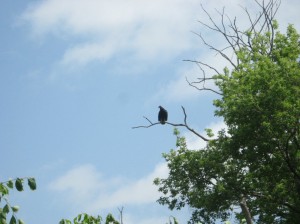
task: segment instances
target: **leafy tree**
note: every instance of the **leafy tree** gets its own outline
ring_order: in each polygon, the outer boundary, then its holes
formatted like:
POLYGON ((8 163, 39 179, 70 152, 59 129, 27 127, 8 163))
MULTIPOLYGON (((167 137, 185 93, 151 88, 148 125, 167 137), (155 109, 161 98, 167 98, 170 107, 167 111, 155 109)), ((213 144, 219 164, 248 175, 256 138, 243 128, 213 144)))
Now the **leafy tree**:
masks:
MULTIPOLYGON (((101 224, 102 222, 102 217, 98 215, 99 216, 92 216, 85 213, 81 213, 83 214, 80 214, 76 217, 73 220, 73 222, 69 220, 65 219, 63 219, 58 223, 61 224, 97 224, 101 224)), ((121 224, 117 221, 116 221, 112 214, 109 213, 106 217, 105 224, 121 224)))
MULTIPOLYGON (((101 224, 102 219, 101 216, 94 217, 94 216, 89 215, 85 213, 81 213, 83 214, 80 214, 73 219, 73 223, 76 224, 101 224)), ((72 221, 66 219, 62 219, 59 223, 60 224, 72 224, 72 221)))
POLYGON ((34 178, 31 177, 27 178, 17 178, 13 180, 10 180, 6 182, 0 182, 0 224, 7 224, 9 219, 9 224, 20 224, 24 223, 22 220, 17 218, 17 213, 19 209, 19 206, 12 206, 9 201, 9 196, 10 190, 14 189, 14 187, 18 191, 23 191, 24 189, 24 182, 27 180, 28 187, 32 190, 36 190, 36 182, 34 178))
MULTIPOLYGON (((203 24, 208 28, 222 34, 231 49, 235 56, 234 60, 227 56, 223 50, 219 50, 208 43, 199 35, 206 45, 218 53, 229 62, 230 68, 226 68, 221 72, 211 66, 199 61, 195 61, 205 74, 203 67, 210 69, 216 74, 208 79, 205 75, 199 81, 189 84, 202 90, 211 90, 204 87, 205 82, 213 80, 219 90, 212 90, 221 96, 214 101, 216 108, 215 115, 223 118, 228 130, 222 130, 212 139, 208 140, 205 148, 198 150, 188 150, 185 138, 175 129, 177 149, 163 155, 167 162, 170 172, 166 179, 157 179, 153 182, 159 186, 159 191, 163 193, 158 202, 164 205, 168 205, 170 209, 180 209, 186 205, 193 209, 191 222, 215 223, 217 219, 226 220, 232 216, 241 221, 245 219, 248 224, 253 222, 260 223, 300 223, 300 70, 299 60, 300 50, 300 36, 292 25, 287 26, 286 34, 280 33, 277 22, 273 19, 278 8, 278 1, 261 2, 256 1, 262 10, 256 20, 252 20, 247 10, 251 26, 245 30, 240 30, 234 21, 229 20, 230 33, 224 23, 225 14, 220 12, 222 24, 218 26, 207 13, 213 25, 203 24), (199 88, 197 84, 204 85, 199 88)), ((209 136, 213 137, 211 130, 207 130, 209 136)))

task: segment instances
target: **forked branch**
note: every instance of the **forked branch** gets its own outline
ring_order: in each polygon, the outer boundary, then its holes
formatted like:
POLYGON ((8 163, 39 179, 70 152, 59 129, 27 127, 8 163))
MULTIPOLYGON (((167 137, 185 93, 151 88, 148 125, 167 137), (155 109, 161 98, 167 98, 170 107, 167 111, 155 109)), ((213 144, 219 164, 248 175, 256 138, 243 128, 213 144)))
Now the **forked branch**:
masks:
POLYGON ((190 82, 186 76, 186 79, 187 83, 192 87, 196 88, 197 90, 202 91, 204 90, 213 92, 219 95, 223 95, 222 93, 217 91, 217 90, 211 88, 207 88, 205 85, 207 81, 215 81, 218 79, 214 77, 206 77, 206 73, 202 66, 208 67, 208 68, 213 70, 218 74, 220 74, 216 69, 212 67, 207 64, 201 62, 188 60, 184 60, 187 61, 188 61, 196 63, 196 64, 202 72, 202 78, 198 78, 198 81, 196 81, 190 82), (199 87, 200 84, 202 84, 202 87, 199 87))
MULTIPOLYGON (((182 106, 181 105, 184 115, 184 123, 176 123, 166 122, 164 123, 175 127, 184 127, 193 133, 197 136, 201 138, 201 139, 205 141, 209 141, 213 139, 209 139, 200 134, 189 126, 187 123, 187 115, 184 107, 182 106)), ((141 128, 149 128, 155 125, 157 125, 161 123, 159 122, 155 122, 155 123, 151 121, 151 120, 144 116, 144 118, 151 124, 149 125, 144 125, 132 127, 132 129, 141 128)))

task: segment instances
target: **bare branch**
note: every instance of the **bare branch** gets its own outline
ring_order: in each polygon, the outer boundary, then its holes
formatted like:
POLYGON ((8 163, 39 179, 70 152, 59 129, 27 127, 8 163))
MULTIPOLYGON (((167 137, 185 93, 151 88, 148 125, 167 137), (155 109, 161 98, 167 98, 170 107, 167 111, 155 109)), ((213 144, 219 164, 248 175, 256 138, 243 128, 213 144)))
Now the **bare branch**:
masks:
MULTIPOLYGON (((144 116, 145 120, 146 118, 150 124, 153 125, 153 124, 148 118, 144 116)), ((159 123, 158 121, 157 123, 159 123)))
MULTIPOLYGON (((207 141, 213 140, 214 139, 210 139, 206 138, 190 127, 187 123, 187 115, 184 107, 182 106, 181 105, 184 115, 184 124, 180 123, 179 124, 168 122, 166 122, 164 123, 175 127, 179 127, 179 126, 187 128, 190 131, 202 139, 202 140, 207 141)), ((149 125, 144 125, 132 127, 132 129, 141 128, 148 128, 153 126, 156 125, 160 124, 160 122, 156 122, 156 123, 151 122, 148 118, 144 116, 144 118, 151 124, 149 125)))
POLYGON ((197 82, 190 82, 187 78, 186 76, 186 80, 189 85, 194 88, 195 88, 200 91, 204 91, 204 90, 213 92, 219 95, 223 95, 223 94, 215 90, 210 88, 206 88, 204 85, 206 80, 212 79, 214 78, 210 78, 204 79, 204 78, 201 80, 197 82), (203 82, 203 84, 202 88, 197 87, 195 84, 201 84, 199 83, 203 82))
POLYGON ((132 127, 132 129, 141 128, 148 128, 158 124, 160 124, 160 122, 156 122, 156 123, 151 122, 151 120, 144 116, 142 117, 144 118, 151 124, 147 126, 148 125, 138 126, 132 127))
POLYGON ((186 79, 187 83, 192 87, 196 88, 197 90, 201 91, 205 90, 213 92, 219 95, 221 95, 223 94, 213 89, 205 87, 206 81, 213 81, 218 79, 214 77, 207 78, 204 70, 201 65, 203 65, 214 71, 218 74, 220 74, 217 70, 209 65, 202 62, 188 60, 184 60, 187 61, 192 62, 196 63, 196 64, 202 72, 203 76, 202 78, 198 78, 199 81, 190 82, 187 78, 186 76, 186 79), (199 88, 197 85, 201 84, 202 82, 202 88, 199 88))
MULTIPOLYGON (((225 7, 220 11, 216 10, 220 17, 220 25, 214 20, 209 12, 207 12, 201 3, 201 8, 209 20, 208 24, 200 20, 199 23, 209 30, 213 31, 223 36, 227 44, 222 48, 218 48, 213 44, 209 43, 200 33, 192 32, 198 36, 206 47, 220 55, 235 69, 238 69, 240 62, 237 52, 244 48, 248 48, 250 51, 253 50, 252 45, 252 40, 258 35, 263 32, 270 32, 269 49, 265 52, 260 52, 263 54, 269 54, 272 52, 275 32, 273 25, 273 20, 281 3, 281 0, 260 1, 258 0, 254 0, 260 9, 259 13, 253 19, 247 8, 241 7, 245 12, 250 22, 250 28, 243 30, 239 29, 236 18, 231 19, 225 12, 225 7), (232 53, 231 57, 227 52, 228 48, 232 53)), ((222 96, 222 93, 210 88, 206 88, 205 84, 209 79, 205 77, 204 67, 214 72, 219 75, 221 74, 214 65, 208 64, 202 61, 190 60, 183 60, 186 61, 196 63, 202 71, 203 77, 196 81, 192 81, 186 80, 190 86, 195 88, 200 91, 207 90, 222 96), (198 86, 202 83, 202 87, 198 86)))
POLYGON ((185 109, 183 106, 181 106, 185 117, 184 118, 184 125, 188 130, 192 132, 199 137, 205 141, 209 141, 210 140, 206 138, 201 135, 193 129, 189 127, 186 120, 187 120, 187 117, 185 109))
POLYGON ((186 62, 191 62, 202 65, 214 71, 219 75, 220 75, 220 72, 215 68, 211 66, 210 65, 200 61, 192 60, 182 60, 186 62))
MULTIPOLYGON (((211 22, 213 26, 211 26, 201 21, 199 21, 200 23, 209 29, 217 32, 223 35, 227 42, 229 44, 233 51, 235 51, 235 47, 230 40, 232 37, 227 33, 224 22, 224 8, 222 13, 221 13, 217 11, 221 16, 222 26, 223 26, 223 30, 217 25, 210 15, 204 8, 202 4, 201 3, 201 7, 211 22)), ((221 50, 216 48, 210 44, 203 38, 201 34, 197 34, 201 39, 206 46, 220 54, 223 58, 227 60, 235 69, 236 67, 236 66, 230 58, 221 50)))

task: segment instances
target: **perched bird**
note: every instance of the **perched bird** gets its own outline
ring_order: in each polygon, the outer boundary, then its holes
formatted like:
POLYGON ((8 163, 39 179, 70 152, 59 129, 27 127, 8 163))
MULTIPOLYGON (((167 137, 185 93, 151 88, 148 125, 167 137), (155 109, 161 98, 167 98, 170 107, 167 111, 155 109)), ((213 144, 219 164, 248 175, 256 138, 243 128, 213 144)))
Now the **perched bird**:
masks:
POLYGON ((160 110, 158 114, 158 121, 162 124, 164 125, 168 118, 168 114, 167 110, 166 110, 161 106, 159 106, 160 110))

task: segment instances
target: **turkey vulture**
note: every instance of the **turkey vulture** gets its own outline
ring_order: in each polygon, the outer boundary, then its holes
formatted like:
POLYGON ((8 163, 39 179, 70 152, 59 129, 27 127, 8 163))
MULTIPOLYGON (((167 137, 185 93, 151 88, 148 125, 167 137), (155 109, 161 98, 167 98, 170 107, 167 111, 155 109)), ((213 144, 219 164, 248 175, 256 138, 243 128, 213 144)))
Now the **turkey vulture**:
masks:
POLYGON ((166 110, 161 106, 159 106, 160 110, 158 114, 158 121, 162 124, 164 125, 168 118, 168 114, 167 110, 166 110))

